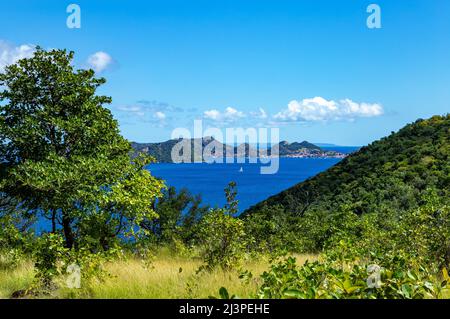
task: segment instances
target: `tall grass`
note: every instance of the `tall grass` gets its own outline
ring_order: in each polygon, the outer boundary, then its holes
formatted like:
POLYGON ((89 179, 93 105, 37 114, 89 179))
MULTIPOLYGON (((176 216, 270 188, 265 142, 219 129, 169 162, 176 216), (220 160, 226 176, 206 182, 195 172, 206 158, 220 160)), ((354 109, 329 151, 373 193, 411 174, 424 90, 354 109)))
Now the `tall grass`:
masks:
MULTIPOLYGON (((230 293, 242 298, 254 298, 259 282, 259 275, 269 268, 269 260, 264 257, 247 261, 243 268, 251 272, 253 276, 250 280, 239 279, 239 271, 224 271, 220 269, 210 272, 197 272, 202 263, 199 259, 178 256, 166 253, 159 253, 149 267, 139 259, 129 258, 112 262, 105 264, 105 270, 109 275, 101 280, 94 280, 87 285, 82 283, 82 289, 68 289, 62 284, 60 289, 50 296, 43 296, 47 298, 55 297, 60 298, 93 298, 106 299, 113 298, 124 299, 133 298, 137 299, 144 298, 158 299, 167 298, 207 298, 211 296, 218 296, 218 290, 222 287, 226 287, 230 293)), ((14 291, 28 288, 33 279, 33 268, 31 263, 27 263, 14 270, 0 270, 0 298, 9 298, 14 291)), ((303 264, 307 259, 312 260, 316 258, 312 255, 300 255, 296 257, 299 264, 303 264)))
POLYGON ((16 268, 12 269, 0 269, 0 298, 10 298, 11 294, 16 291, 24 289, 30 287, 34 278, 34 270, 32 262, 25 262, 16 268))

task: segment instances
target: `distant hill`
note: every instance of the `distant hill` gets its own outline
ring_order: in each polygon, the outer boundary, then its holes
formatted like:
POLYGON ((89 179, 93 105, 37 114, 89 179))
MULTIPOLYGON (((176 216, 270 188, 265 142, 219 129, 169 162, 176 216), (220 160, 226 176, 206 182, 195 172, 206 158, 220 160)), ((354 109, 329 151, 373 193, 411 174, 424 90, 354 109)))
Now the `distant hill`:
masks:
POLYGON ((320 147, 339 147, 342 145, 338 145, 331 143, 313 143, 316 145, 320 147))
MULTIPOLYGON (((229 145, 224 144, 212 137, 205 137, 201 139, 191 139, 186 143, 190 143, 191 147, 191 161, 194 157, 198 158, 194 152, 194 142, 202 145, 202 151, 205 147, 209 147, 213 150, 214 156, 219 157, 229 156, 234 153, 238 157, 258 157, 257 149, 246 143, 234 147, 229 145)), ((279 150, 279 156, 284 157, 345 157, 345 154, 334 151, 326 151, 315 145, 306 141, 290 143, 283 141, 278 144, 279 150)), ((183 140, 181 139, 174 139, 158 143, 140 143, 132 142, 131 144, 134 151, 134 155, 143 152, 154 157, 159 162, 164 162, 171 163, 172 161, 171 154, 173 147, 183 140)), ((269 148, 268 155, 271 155, 271 150, 269 148)))
MULTIPOLYGON (((156 143, 140 143, 132 142, 131 144, 136 156, 139 152, 143 152, 154 157, 159 162, 173 163, 171 155, 173 147, 184 140, 180 139, 173 139, 164 142, 156 143)), ((234 150, 236 154, 242 154, 244 146, 238 149, 220 142, 212 137, 206 137, 202 138, 186 140, 191 146, 191 160, 198 158, 201 154, 196 155, 194 145, 196 143, 200 144, 203 151, 206 146, 212 147, 212 152, 218 157, 223 157, 225 153, 231 154, 234 150)), ((252 154, 253 150, 248 145, 245 145, 246 155, 252 154)))
POLYGON ((169 140, 164 142, 158 143, 140 143, 132 142, 131 145, 134 151, 135 155, 141 152, 152 156, 159 162, 171 162, 171 150, 174 145, 179 141, 175 140, 169 140))
POLYGON ((443 198, 450 197, 450 115, 444 116, 435 116, 427 120, 419 120, 404 127, 400 131, 371 144, 350 155, 331 168, 272 197, 248 209, 243 215, 251 214, 275 206, 281 207, 287 214, 295 216, 302 216, 308 211, 332 211, 339 207, 346 205, 357 214, 377 212, 387 208, 400 211, 420 206, 420 198, 428 188, 434 188, 443 198))
POLYGON ((299 142, 288 143, 287 141, 283 141, 279 143, 279 149, 280 155, 286 155, 296 153, 303 149, 313 150, 322 151, 322 149, 318 146, 308 142, 307 141, 299 142))

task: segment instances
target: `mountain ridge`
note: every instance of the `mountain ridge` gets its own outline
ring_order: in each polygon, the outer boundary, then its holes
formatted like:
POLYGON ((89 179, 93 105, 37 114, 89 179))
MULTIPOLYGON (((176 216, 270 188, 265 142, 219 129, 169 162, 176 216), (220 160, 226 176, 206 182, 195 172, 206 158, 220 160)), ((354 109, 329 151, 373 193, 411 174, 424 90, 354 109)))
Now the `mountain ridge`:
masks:
MULTIPOLYGON (((212 137, 202 137, 204 138, 186 139, 173 139, 157 143, 144 143, 130 142, 134 151, 133 157, 142 152, 155 158, 157 162, 173 163, 171 155, 172 149, 180 142, 185 141, 191 145, 191 160, 194 160, 194 157, 201 158, 193 152, 195 143, 201 146, 202 151, 208 146, 215 157, 229 157, 232 153, 236 157, 258 157, 258 148, 254 147, 247 143, 243 143, 237 146, 231 146, 220 142, 212 137)), ((333 158, 343 158, 347 155, 336 151, 325 150, 318 146, 306 141, 290 143, 286 141, 281 141, 278 145, 280 157, 310 157, 333 158)), ((260 150, 266 150, 263 154, 267 156, 271 156, 271 148, 265 149, 260 147, 260 150)))

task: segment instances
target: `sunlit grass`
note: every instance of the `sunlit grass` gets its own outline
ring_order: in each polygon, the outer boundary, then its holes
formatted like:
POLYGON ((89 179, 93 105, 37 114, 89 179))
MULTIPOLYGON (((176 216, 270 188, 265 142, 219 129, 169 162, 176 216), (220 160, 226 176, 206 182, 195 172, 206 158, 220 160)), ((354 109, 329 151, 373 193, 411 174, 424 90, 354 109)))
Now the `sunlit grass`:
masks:
MULTIPOLYGON (((61 277, 58 281, 60 289, 48 295, 37 296, 41 298, 86 298, 109 299, 138 299, 147 298, 152 299, 169 298, 207 298, 212 295, 218 297, 218 292, 221 287, 226 287, 230 295, 235 295, 240 298, 255 298, 257 287, 261 284, 259 276, 271 266, 267 257, 261 257, 248 260, 242 265, 242 270, 250 271, 253 276, 248 280, 239 279, 240 271, 224 271, 220 269, 210 272, 196 272, 202 264, 200 259, 189 257, 183 257, 171 254, 166 251, 160 251, 149 265, 134 257, 125 258, 104 264, 107 275, 101 280, 96 279, 87 284, 82 281, 82 289, 73 289, 65 288, 65 279, 61 277)), ((15 269, 0 268, 0 298, 10 298, 13 292, 30 288, 34 277, 34 270, 32 262, 24 261, 15 269)), ((307 260, 312 261, 317 259, 317 255, 296 255, 297 264, 302 265, 307 260)), ((450 298, 450 289, 443 289, 441 298, 450 298)), ((36 296, 27 296, 31 298, 36 298, 36 296)))
MULTIPOLYGON (((194 260, 176 259, 158 259, 153 262, 152 267, 146 269, 140 261, 136 260, 132 260, 124 262, 117 262, 107 265, 106 269, 113 277, 108 279, 103 282, 98 282, 91 285, 91 297, 98 298, 206 298, 210 295, 216 295, 220 287, 225 286, 232 292, 236 294, 248 297, 255 292, 256 286, 253 284, 244 285, 240 280, 237 272, 226 272, 219 270, 197 274, 195 273, 202 263, 194 260)), ((263 271, 264 266, 257 263, 252 263, 249 267, 254 273, 263 271)))
POLYGON ((33 266, 31 262, 24 262, 18 267, 12 270, 4 269, 0 270, 0 298, 10 298, 12 293, 16 291, 30 287, 32 283, 34 276, 33 266))
MULTIPOLYGON (((81 290, 64 288, 47 297, 68 298, 98 298, 105 299, 116 298, 120 299, 135 298, 207 298, 211 296, 218 296, 218 292, 221 287, 226 287, 229 292, 241 298, 254 298, 259 282, 259 276, 269 268, 269 259, 262 257, 246 261, 241 269, 250 271, 253 275, 250 280, 239 279, 239 271, 224 271, 220 269, 210 272, 203 271, 197 274, 197 271, 202 264, 200 259, 176 256, 168 253, 159 253, 148 267, 140 259, 132 258, 107 263, 104 268, 109 275, 102 280, 94 280, 87 285, 83 284, 81 290)), ((0 271, 0 298, 9 298, 13 292, 30 286, 33 278, 33 269, 30 262, 12 271, 0 271)), ((297 255, 297 262, 302 265, 307 259, 312 260, 317 258, 313 255, 297 255)))
MULTIPOLYGON (((262 258, 247 261, 242 268, 251 272, 253 277, 247 281, 240 279, 238 271, 225 271, 218 269, 211 272, 204 271, 197 274, 197 271, 202 264, 200 260, 189 258, 185 258, 168 255, 162 255, 155 258, 150 267, 146 267, 140 260, 132 259, 107 264, 105 268, 111 276, 105 280, 91 283, 88 292, 90 298, 199 298, 207 298, 211 296, 217 296, 220 287, 226 287, 229 292, 241 298, 251 298, 255 297, 260 275, 269 268, 269 262, 267 258, 262 258)), ((302 263, 307 259, 311 260, 315 257, 303 255, 298 257, 298 262, 302 263)))

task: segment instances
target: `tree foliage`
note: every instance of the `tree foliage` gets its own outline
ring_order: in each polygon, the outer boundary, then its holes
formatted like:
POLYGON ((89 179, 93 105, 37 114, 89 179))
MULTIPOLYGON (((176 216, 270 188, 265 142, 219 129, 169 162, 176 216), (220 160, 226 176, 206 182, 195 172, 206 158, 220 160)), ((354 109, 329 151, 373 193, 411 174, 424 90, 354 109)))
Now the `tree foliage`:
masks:
POLYGON ((239 268, 241 262, 244 256, 247 240, 243 221, 233 217, 237 210, 238 201, 235 198, 237 193, 236 188, 236 183, 231 182, 225 190, 227 201, 225 208, 221 209, 213 209, 201 220, 200 229, 200 245, 204 262, 205 263, 203 267, 209 270, 219 267, 225 270, 239 268))
POLYGON ((198 242, 198 235, 200 231, 200 222, 204 216, 208 213, 209 207, 201 204, 201 197, 192 195, 185 189, 181 189, 178 193, 174 187, 170 187, 163 191, 162 195, 154 204, 154 210, 158 216, 150 219, 146 217, 140 225, 149 232, 150 240, 159 245, 173 244, 177 239, 187 246, 192 246, 198 242))
POLYGON ((0 144, 0 160, 1 192, 24 207, 35 216, 48 218, 51 222, 53 233, 61 231, 65 240, 65 245, 69 248, 82 244, 91 244, 93 249, 107 248, 118 235, 134 231, 144 217, 156 216, 151 203, 160 193, 162 182, 151 176, 149 172, 142 169, 151 159, 143 157, 130 161, 131 145, 120 135, 118 125, 105 105, 111 102, 111 98, 95 94, 97 90, 106 80, 102 78, 96 78, 93 70, 75 70, 72 64, 73 53, 62 50, 46 51, 38 48, 33 57, 21 60, 7 67, 0 77, 0 86, 4 88, 0 93, 0 144))

